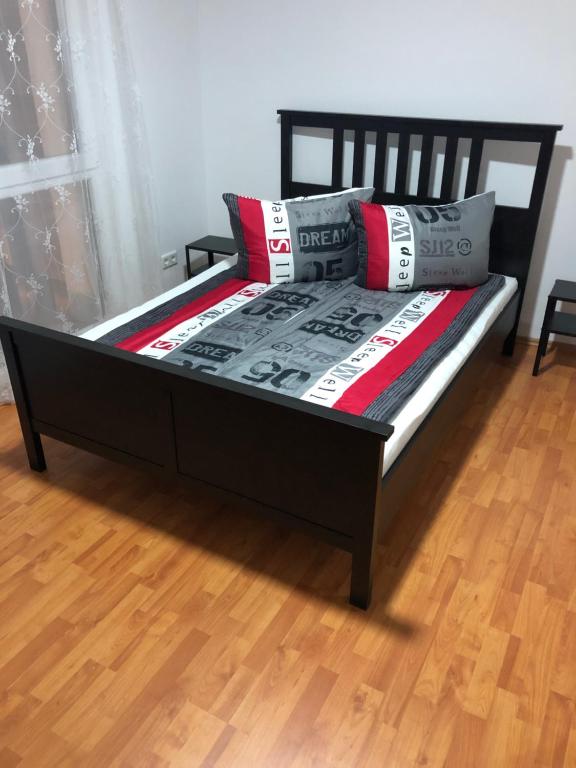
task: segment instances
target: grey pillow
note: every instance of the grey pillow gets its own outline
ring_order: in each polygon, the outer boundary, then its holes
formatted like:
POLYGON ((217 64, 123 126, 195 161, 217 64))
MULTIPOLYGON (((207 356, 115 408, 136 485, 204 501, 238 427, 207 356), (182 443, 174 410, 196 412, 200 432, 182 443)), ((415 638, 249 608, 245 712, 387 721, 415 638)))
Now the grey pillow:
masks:
POLYGON ((357 239, 348 205, 352 200, 371 201, 374 188, 354 188, 337 193, 273 202, 226 193, 223 197, 229 211, 232 230, 238 250, 238 277, 266 283, 279 283, 342 279, 354 275, 358 267, 357 239))
POLYGON ((495 205, 495 192, 487 192, 455 203, 438 206, 409 205, 405 206, 381 205, 352 202, 350 208, 358 233, 359 267, 356 283, 372 290, 405 291, 429 287, 476 286, 488 280, 490 234, 495 205))

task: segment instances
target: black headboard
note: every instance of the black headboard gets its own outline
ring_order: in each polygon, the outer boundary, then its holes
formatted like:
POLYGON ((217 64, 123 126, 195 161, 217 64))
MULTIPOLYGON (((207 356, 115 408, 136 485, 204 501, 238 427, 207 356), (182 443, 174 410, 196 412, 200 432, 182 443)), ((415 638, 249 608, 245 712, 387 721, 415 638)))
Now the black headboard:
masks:
POLYGON ((277 111, 281 118, 281 198, 343 190, 344 131, 354 131, 352 186, 371 185, 375 187, 374 201, 383 204, 415 203, 436 205, 453 201, 459 140, 471 140, 465 187, 465 197, 477 194, 484 144, 487 140, 538 144, 539 148, 528 208, 497 205, 491 237, 490 271, 517 277, 523 295, 526 283, 556 135, 563 126, 414 118, 287 110, 282 109, 277 111), (330 183, 322 185, 300 182, 293 179, 292 166, 293 133, 295 128, 328 129, 332 131, 332 166, 330 183), (446 142, 439 197, 433 197, 430 189, 435 137, 445 137, 446 142), (412 136, 422 137, 416 196, 407 194, 411 141, 412 136), (388 141, 391 135, 397 136, 398 146, 394 190, 385 190, 385 171, 388 141), (376 141, 373 180, 364 179, 366 132, 376 133, 376 141))

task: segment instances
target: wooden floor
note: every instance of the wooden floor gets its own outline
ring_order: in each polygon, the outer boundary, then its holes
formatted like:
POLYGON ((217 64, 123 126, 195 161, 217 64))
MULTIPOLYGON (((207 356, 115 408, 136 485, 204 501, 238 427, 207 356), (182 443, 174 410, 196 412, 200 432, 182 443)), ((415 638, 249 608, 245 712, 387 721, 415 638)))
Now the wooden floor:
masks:
POLYGON ((0 767, 132 767, 137 768, 368 766, 388 768, 576 766, 576 352, 558 352, 537 380, 529 376, 534 349, 523 347, 513 363, 506 361, 488 371, 476 402, 399 515, 380 549, 373 607, 367 614, 346 604, 350 562, 347 554, 261 521, 247 503, 208 489, 184 490, 160 485, 143 475, 46 439, 47 472, 40 476, 27 470, 13 407, 0 408, 0 767))

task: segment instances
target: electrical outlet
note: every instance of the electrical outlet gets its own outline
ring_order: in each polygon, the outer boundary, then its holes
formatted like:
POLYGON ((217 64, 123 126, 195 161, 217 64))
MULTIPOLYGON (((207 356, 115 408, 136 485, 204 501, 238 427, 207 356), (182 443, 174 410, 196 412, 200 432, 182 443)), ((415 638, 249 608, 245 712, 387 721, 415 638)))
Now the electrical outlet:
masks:
POLYGON ((166 253, 161 256, 162 268, 167 269, 177 265, 177 251, 172 251, 166 253))

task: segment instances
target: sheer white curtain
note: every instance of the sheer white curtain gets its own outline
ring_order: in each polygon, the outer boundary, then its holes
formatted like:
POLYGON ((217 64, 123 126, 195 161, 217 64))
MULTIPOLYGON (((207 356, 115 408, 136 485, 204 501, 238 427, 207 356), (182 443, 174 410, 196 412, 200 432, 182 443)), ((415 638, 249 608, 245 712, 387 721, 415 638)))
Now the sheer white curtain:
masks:
MULTIPOLYGON (((161 279, 154 232, 154 216, 140 103, 130 60, 122 3, 114 0, 2 0, 0 7, 0 313, 70 332, 78 332, 103 318, 132 306, 160 291, 161 279)), ((0 354, 0 403, 9 400, 11 395, 3 358, 0 354)))

